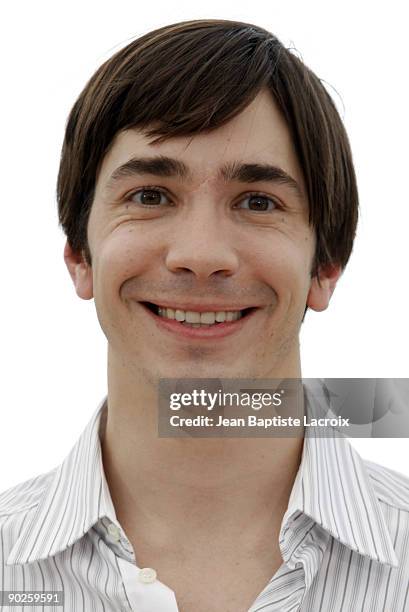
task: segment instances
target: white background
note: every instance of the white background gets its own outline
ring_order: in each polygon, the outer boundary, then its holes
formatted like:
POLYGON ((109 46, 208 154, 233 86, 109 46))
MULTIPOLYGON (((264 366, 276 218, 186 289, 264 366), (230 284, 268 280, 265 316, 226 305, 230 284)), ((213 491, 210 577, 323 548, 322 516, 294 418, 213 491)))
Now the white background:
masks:
MULTIPOLYGON (((329 84, 349 133, 359 182, 361 214, 353 255, 326 313, 308 312, 301 333, 303 377, 409 377, 408 354, 408 183, 408 44, 403 2, 378 3, 293 1, 233 2, 208 0, 204 3, 180 2, 90 1, 6 3, 0 15, 1 29, 1 222, 1 344, 2 374, 1 399, 0 490, 55 467, 61 462, 79 436, 106 391, 106 340, 99 326, 93 301, 81 301, 76 295, 63 260, 64 237, 57 223, 55 187, 66 116, 86 81, 103 61, 136 36, 169 23, 196 18, 238 19, 260 25, 275 33, 286 46, 295 47, 305 62, 329 84)), ((363 456, 409 474, 407 440, 353 440, 363 456)))

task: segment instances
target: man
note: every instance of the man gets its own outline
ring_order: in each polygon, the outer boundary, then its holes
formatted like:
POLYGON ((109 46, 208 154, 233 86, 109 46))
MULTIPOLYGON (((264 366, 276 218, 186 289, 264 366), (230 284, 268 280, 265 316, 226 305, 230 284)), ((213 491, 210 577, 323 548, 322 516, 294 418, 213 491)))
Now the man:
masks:
POLYGON ((108 393, 62 466, 5 492, 0 501, 3 591, 64 591, 64 610, 187 612, 409 610, 408 582, 409 572, 409 491, 407 478, 362 460, 344 438, 284 437, 230 438, 158 437, 158 386, 161 378, 300 379, 299 330, 307 309, 325 310, 351 253, 357 221, 358 197, 348 138, 334 105, 317 77, 269 32, 253 25, 229 21, 205 20, 174 24, 149 33, 129 44, 101 66, 86 86, 72 109, 67 125, 58 180, 59 216, 67 237, 64 258, 79 298, 94 299, 99 321, 108 341, 108 393))

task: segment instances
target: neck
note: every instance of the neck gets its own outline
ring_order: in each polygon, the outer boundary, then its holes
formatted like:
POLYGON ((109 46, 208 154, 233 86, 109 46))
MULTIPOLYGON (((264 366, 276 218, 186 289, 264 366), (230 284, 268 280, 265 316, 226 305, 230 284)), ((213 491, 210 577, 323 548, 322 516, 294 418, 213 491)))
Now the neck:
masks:
MULTIPOLYGON (((144 521, 162 540, 170 542, 188 530, 200 532, 205 524, 214 534, 241 533, 249 521, 260 531, 274 518, 276 528, 280 524, 287 505, 292 486, 300 463, 303 441, 301 437, 282 438, 278 437, 264 438, 159 438, 157 434, 157 392, 155 386, 147 383, 147 378, 134 372, 128 373, 120 361, 108 355, 108 412, 106 426, 102 439, 102 452, 105 473, 118 519, 128 535, 133 530, 137 521, 144 521)), ((299 359, 294 368, 269 373, 265 378, 300 378, 299 359)))

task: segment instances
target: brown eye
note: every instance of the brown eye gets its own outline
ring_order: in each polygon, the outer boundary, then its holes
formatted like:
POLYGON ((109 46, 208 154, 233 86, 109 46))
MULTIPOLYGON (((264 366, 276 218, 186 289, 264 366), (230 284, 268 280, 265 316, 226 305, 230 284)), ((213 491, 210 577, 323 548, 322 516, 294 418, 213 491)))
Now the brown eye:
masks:
POLYGON ((130 194, 129 199, 134 202, 143 206, 151 207, 160 206, 163 202, 160 198, 165 197, 166 199, 166 194, 162 191, 158 189, 143 188, 130 194))
POLYGON ((261 194, 254 194, 248 194, 241 202, 248 202, 248 206, 239 206, 239 208, 245 209, 256 212, 269 212, 279 207, 273 199, 261 194))

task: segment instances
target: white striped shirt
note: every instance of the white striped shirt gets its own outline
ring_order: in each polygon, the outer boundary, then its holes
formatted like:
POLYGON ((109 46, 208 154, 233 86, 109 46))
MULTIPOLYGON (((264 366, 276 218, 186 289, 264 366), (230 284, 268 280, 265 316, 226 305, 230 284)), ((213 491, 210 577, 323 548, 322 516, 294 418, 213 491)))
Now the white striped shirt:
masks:
MULTIPOLYGON (((361 458, 345 437, 317 438, 307 435, 304 440, 302 459, 282 523, 279 540, 283 563, 254 602, 249 612, 289 612, 297 610, 304 612, 409 612, 409 478, 361 458)), ((64 608, 35 606, 16 607, 2 606, 1 610, 36 612, 41 609, 71 612, 137 612, 177 612, 177 595, 158 578, 146 582, 136 562, 133 549, 117 519, 103 470, 100 433, 106 422, 106 398, 104 398, 78 441, 60 466, 47 473, 19 484, 0 495, 0 590, 17 591, 64 591, 64 608)))

